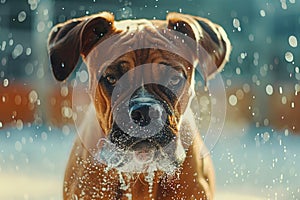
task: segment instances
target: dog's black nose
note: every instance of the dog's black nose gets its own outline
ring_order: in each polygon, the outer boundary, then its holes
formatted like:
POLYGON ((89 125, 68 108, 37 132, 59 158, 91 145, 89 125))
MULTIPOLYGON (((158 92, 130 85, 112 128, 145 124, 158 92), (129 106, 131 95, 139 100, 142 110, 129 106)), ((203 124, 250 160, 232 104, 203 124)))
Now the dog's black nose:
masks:
POLYGON ((151 106, 147 104, 137 105, 133 106, 130 112, 130 116, 134 123, 138 124, 140 126, 146 126, 150 124, 151 119, 149 113, 150 107, 151 106))
POLYGON ((156 105, 146 104, 141 104, 133 106, 130 112, 130 116, 134 123, 138 124, 138 125, 143 127, 149 125, 152 119, 153 120, 160 120, 162 116, 162 112, 156 105))
POLYGON ((157 121, 163 121, 166 116, 165 112, 161 105, 151 99, 138 99, 131 100, 129 112, 130 117, 134 123, 140 125, 138 126, 144 127, 150 124, 152 120, 157 121), (149 100, 147 101, 144 100, 149 100))

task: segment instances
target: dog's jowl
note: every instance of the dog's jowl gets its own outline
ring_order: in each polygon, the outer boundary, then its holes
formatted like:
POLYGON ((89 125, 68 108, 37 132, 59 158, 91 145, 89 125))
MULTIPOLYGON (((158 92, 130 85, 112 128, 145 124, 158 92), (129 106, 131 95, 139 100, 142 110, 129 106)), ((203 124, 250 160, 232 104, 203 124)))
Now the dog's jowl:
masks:
POLYGON ((201 74, 206 81, 223 68, 229 57, 231 46, 224 30, 218 25, 204 18, 176 13, 169 13, 165 20, 132 20, 114 21, 113 14, 103 12, 98 14, 71 20, 54 27, 49 36, 48 47, 52 70, 56 79, 63 82, 72 73, 81 55, 88 70, 89 76, 89 90, 91 101, 90 108, 86 110, 86 118, 81 125, 80 136, 76 139, 66 168, 63 193, 65 199, 214 199, 214 173, 212 163, 209 155, 202 155, 201 150, 204 146, 201 136, 197 129, 190 105, 194 95, 194 82, 196 66, 200 66, 201 74), (99 128, 93 128, 95 122, 99 128))

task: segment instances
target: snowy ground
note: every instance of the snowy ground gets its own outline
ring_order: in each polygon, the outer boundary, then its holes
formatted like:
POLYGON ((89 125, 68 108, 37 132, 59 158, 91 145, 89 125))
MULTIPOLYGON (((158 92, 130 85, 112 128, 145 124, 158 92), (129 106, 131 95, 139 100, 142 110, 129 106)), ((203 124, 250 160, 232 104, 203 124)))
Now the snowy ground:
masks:
MULTIPOLYGON (((287 132, 283 133, 274 132, 269 128, 255 128, 251 127, 242 131, 227 128, 214 149, 212 154, 216 171, 217 185, 217 199, 221 200, 234 199, 252 200, 259 199, 300 199, 300 183, 299 179, 300 173, 300 137, 290 135, 287 132)), ((11 200, 27 199, 46 200, 57 200, 61 199, 61 192, 64 168, 67 161, 73 138, 72 134, 66 135, 61 134, 59 130, 53 130, 46 128, 26 128, 21 131, 14 129, 0 130, 0 199, 11 200)))

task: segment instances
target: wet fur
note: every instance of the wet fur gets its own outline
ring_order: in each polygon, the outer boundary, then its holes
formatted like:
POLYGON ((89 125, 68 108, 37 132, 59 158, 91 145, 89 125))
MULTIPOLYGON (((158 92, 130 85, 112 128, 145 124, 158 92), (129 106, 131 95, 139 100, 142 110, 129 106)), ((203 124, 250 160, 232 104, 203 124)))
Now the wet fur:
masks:
MULTIPOLYGON (((209 155, 201 155, 201 149, 205 148, 195 123, 192 112, 189 107, 189 103, 193 95, 182 97, 186 107, 184 113, 177 113, 177 117, 180 121, 180 129, 176 131, 183 141, 187 133, 193 134, 192 143, 187 150, 185 159, 173 175, 168 175, 161 171, 156 171, 153 176, 153 181, 147 181, 148 172, 128 174, 121 173, 116 169, 109 169, 103 164, 97 162, 82 142, 88 142, 93 146, 97 145, 95 139, 89 137, 93 127, 88 118, 84 123, 85 127, 82 134, 83 138, 77 138, 72 149, 66 169, 63 195, 65 200, 74 199, 128 199, 128 195, 135 199, 162 199, 167 200, 176 199, 213 199, 215 182, 212 162, 209 155), (122 184, 120 180, 125 180, 122 184)), ((111 13, 103 12, 94 15, 76 19, 55 26, 49 36, 48 47, 52 70, 57 80, 62 81, 66 79, 74 69, 81 55, 89 67, 92 52, 100 43, 112 35, 121 34, 126 35, 130 26, 137 26, 135 33, 139 34, 138 27, 142 24, 149 24, 159 30, 167 28, 178 31, 190 37, 207 51, 216 67, 208 67, 203 76, 207 80, 223 68, 229 57, 231 47, 225 32, 221 27, 204 18, 176 13, 169 13, 166 20, 130 20, 115 22, 111 13)), ((98 120, 105 134, 109 134, 113 125, 112 115, 110 109, 110 97, 100 86, 96 91, 94 102, 102 101, 100 105, 95 103, 98 120)), ((133 66, 139 65, 143 60, 142 54, 137 54, 124 59, 128 60, 136 58, 133 66)), ((92 81, 97 81, 96 72, 90 69, 89 73, 92 81)), ((194 71, 191 71, 187 77, 192 88, 194 71)), ((169 53, 167 59, 175 61, 169 53)), ((123 40, 129 42, 134 42, 138 39, 123 40)), ((163 57, 163 53, 159 57, 163 57)))

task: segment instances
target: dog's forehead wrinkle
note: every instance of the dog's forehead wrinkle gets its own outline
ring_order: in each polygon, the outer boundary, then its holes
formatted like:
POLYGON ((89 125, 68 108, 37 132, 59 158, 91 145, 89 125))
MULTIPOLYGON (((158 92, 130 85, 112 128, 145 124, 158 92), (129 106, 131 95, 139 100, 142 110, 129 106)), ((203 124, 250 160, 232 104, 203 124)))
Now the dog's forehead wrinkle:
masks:
MULTIPOLYGON (((170 61, 180 60, 177 55, 172 55, 172 53, 164 51, 163 53, 159 47, 163 46, 166 48, 173 48, 178 49, 178 53, 187 48, 186 47, 182 49, 180 45, 178 46, 172 43, 169 36, 165 35, 161 29, 157 29, 152 24, 151 26, 147 24, 142 26, 144 27, 140 30, 124 30, 117 34, 113 45, 106 45, 97 47, 88 55, 86 60, 88 65, 92 65, 98 62, 107 62, 107 58, 112 58, 109 60, 115 60, 119 58, 113 55, 118 55, 114 52, 128 52, 124 55, 128 55, 130 52, 130 48, 136 54, 135 56, 131 55, 129 59, 133 59, 136 66, 146 63, 145 61, 148 57, 152 58, 157 57, 165 58, 170 61), (150 50, 147 48, 140 48, 143 47, 148 47, 148 46, 152 49, 150 50), (149 52, 153 52, 151 56, 149 56, 149 52), (158 48, 155 48, 156 45, 158 48), (102 49, 105 48, 105 51, 102 49)), ((148 63, 154 63, 152 60, 148 63)))
POLYGON ((165 35, 166 31, 161 30, 165 30, 160 27, 155 26, 153 23, 147 20, 130 20, 130 22, 117 24, 116 26, 121 32, 122 37, 128 39, 124 41, 128 42, 129 39, 129 43, 133 49, 137 49, 140 45, 151 44, 161 45, 168 46, 172 43, 166 34, 165 35))
POLYGON ((134 51, 135 55, 135 66, 139 66, 143 64, 146 64, 147 62, 147 60, 149 56, 150 49, 144 48, 146 49, 139 49, 134 51))

